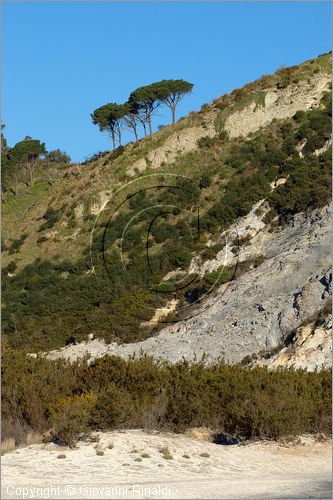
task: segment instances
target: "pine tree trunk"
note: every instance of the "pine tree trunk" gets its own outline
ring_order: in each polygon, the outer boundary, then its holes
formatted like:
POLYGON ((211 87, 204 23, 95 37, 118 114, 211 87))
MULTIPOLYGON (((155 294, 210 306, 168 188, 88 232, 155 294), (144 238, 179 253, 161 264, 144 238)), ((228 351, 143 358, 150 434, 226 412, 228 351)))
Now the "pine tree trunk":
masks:
POLYGON ((175 111, 176 111, 175 107, 173 107, 171 108, 172 114, 172 124, 175 124, 175 111))
POLYGON ((33 166, 29 167, 29 170, 30 188, 33 184, 33 167, 31 167, 33 166))
POLYGON ((135 136, 135 142, 138 142, 137 128, 135 124, 133 127, 133 131, 135 136))
POLYGON ((148 118, 149 132, 150 137, 152 137, 152 128, 151 117, 149 116, 148 118))
POLYGON ((147 136, 146 125, 143 121, 142 123, 144 131, 144 136, 146 139, 147 136))

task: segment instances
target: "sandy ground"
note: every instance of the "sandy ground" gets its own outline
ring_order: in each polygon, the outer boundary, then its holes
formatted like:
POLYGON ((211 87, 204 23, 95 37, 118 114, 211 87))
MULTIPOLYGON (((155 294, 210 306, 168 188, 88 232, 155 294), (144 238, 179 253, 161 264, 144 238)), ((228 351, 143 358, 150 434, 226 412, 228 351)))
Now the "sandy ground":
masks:
POLYGON ((266 442, 232 446, 223 446, 200 440, 191 436, 162 433, 145 433, 139 430, 100 434, 100 443, 80 442, 76 449, 70 450, 52 444, 34 445, 14 450, 2 457, 2 498, 189 498, 327 498, 331 498, 331 442, 316 443, 310 438, 302 438, 301 444, 290 446, 266 442), (160 451, 166 445, 173 458, 167 460, 160 451), (96 454, 96 448, 105 452, 101 457, 96 454), (65 454, 67 458, 59 459, 59 454, 65 454), (203 453, 210 456, 199 456, 203 453))

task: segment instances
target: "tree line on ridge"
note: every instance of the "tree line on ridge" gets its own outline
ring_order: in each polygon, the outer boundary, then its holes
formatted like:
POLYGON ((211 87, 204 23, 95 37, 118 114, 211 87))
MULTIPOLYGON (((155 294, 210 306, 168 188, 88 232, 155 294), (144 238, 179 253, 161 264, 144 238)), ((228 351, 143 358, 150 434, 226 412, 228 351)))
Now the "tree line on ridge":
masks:
POLYGON ((172 124, 175 124, 176 109, 179 102, 185 95, 192 92, 193 84, 183 80, 163 80, 144 86, 140 87, 131 92, 127 102, 122 104, 110 103, 104 105, 98 108, 91 114, 92 122, 99 127, 100 131, 109 133, 112 140, 113 148, 116 149, 116 139, 121 143, 121 130, 123 125, 132 131, 137 142, 138 140, 138 125, 143 126, 144 136, 147 137, 147 125, 149 132, 149 136, 152 137, 152 117, 155 110, 163 104, 171 110, 172 124))

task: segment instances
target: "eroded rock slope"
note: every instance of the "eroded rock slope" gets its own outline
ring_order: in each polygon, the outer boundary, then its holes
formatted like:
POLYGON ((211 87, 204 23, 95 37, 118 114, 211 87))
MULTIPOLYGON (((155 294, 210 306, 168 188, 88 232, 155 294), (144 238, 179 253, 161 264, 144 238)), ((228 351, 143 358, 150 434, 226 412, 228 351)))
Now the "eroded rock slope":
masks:
MULTIPOLYGON (((242 275, 237 279, 222 286, 208 297, 206 301, 194 310, 192 318, 167 326, 156 336, 141 342, 121 345, 111 344, 107 345, 102 341, 96 340, 67 347, 48 353, 48 357, 53 359, 64 357, 74 360, 88 353, 94 358, 106 354, 120 355, 125 358, 143 352, 173 362, 180 360, 199 358, 205 353, 209 362, 222 358, 231 363, 240 362, 246 356, 272 350, 283 343, 296 329, 312 320, 315 315, 326 306, 329 299, 331 278, 330 246, 331 242, 331 207, 328 206, 308 214, 298 214, 287 227, 273 231, 266 226, 260 230, 261 226, 257 223, 257 230, 251 241, 251 252, 262 256, 262 264, 242 275)), ((322 357, 318 356, 312 367, 322 367, 322 357)))

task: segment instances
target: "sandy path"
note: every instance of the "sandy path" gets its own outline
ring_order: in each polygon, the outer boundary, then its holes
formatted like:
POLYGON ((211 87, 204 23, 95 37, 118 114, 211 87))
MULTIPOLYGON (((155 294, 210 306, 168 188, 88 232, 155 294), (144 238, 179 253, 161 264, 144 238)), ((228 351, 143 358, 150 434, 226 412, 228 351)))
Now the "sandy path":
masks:
POLYGON ((222 446, 194 439, 187 436, 162 433, 148 434, 138 430, 131 431, 100 434, 101 438, 98 447, 104 450, 104 456, 97 456, 93 443, 80 442, 77 449, 67 450, 51 444, 31 446, 15 450, 2 457, 2 498, 24 498, 47 498, 331 498, 331 443, 315 443, 309 440, 302 444, 291 447, 265 443, 242 446, 222 446), (167 445, 173 458, 167 461, 159 450, 167 445), (65 460, 56 458, 61 453, 66 454, 65 460), (201 457, 201 453, 208 453, 210 457, 201 457), (114 447, 109 450, 108 443, 113 443, 114 447), (32 491, 32 487, 45 489, 32 491), (149 454, 145 459, 141 454, 149 454), (191 458, 183 458, 184 453, 191 458), (29 488, 23 492, 22 487, 29 488))

